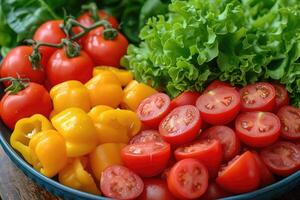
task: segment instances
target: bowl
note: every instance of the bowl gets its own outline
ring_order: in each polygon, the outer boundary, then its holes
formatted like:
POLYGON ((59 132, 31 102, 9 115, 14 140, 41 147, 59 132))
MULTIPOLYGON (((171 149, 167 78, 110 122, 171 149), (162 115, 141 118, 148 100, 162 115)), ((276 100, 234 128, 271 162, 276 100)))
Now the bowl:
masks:
MULTIPOLYGON (((39 185, 47 190, 51 193, 55 195, 64 199, 70 199, 93 200, 107 200, 110 198, 107 198, 87 193, 76 190, 63 185, 52 179, 46 177, 41 174, 35 170, 10 146, 9 141, 10 136, 11 132, 8 128, 7 129, 1 120, 0 123, 0 143, 6 153, 16 166, 23 171, 25 175, 26 175, 39 185)), ((221 199, 224 200, 253 200, 251 199, 260 200, 266 200, 274 198, 286 193, 295 187, 300 183, 300 171, 299 171, 285 178, 284 178, 273 184, 255 191, 239 195, 232 196, 221 199)))

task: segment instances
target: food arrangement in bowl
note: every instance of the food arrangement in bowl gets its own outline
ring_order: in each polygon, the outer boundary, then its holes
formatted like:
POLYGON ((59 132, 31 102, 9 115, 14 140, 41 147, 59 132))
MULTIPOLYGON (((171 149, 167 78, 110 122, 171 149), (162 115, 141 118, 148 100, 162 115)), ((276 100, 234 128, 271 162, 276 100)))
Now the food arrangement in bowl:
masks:
MULTIPOLYGON (((73 199, 194 199, 246 199, 271 198, 295 186, 300 176, 300 100, 299 68, 300 46, 300 5, 298 1, 270 0, 265 1, 243 0, 210 0, 173 0, 172 2, 152 1, 141 1, 135 5, 136 10, 132 11, 134 5, 128 2, 102 4, 106 11, 93 3, 82 6, 83 10, 76 18, 65 13, 63 19, 48 19, 39 24, 32 34, 17 45, 9 41, 1 41, 3 57, 0 74, 5 91, 0 103, 0 115, 3 123, 10 131, 9 142, 2 137, 7 131, 2 127, 1 144, 12 160, 32 178, 58 196, 73 199), (120 6, 125 12, 120 16, 114 17, 114 9, 120 12, 120 6), (126 18, 129 12, 135 17, 126 18)), ((13 22, 19 20, 16 15, 16 20, 8 20, 2 25, 18 29, 13 22)), ((2 4, 4 13, 14 6, 7 2, 2 4)), ((25 37, 21 30, 18 37, 25 37)))

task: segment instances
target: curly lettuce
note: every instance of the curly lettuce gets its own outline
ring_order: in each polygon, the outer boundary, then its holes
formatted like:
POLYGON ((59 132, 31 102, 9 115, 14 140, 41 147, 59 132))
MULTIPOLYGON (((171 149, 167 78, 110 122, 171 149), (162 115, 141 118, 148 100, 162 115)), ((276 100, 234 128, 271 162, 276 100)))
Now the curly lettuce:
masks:
POLYGON ((139 81, 150 83, 155 87, 161 88, 173 97, 186 90, 202 91, 205 86, 212 80, 218 78, 225 81, 229 81, 235 85, 243 85, 261 80, 276 80, 286 85, 290 93, 295 97, 300 94, 299 44, 300 26, 300 2, 296 0, 206 0, 173 0, 169 7, 169 13, 165 16, 152 17, 141 31, 140 36, 142 43, 138 46, 131 45, 128 50, 128 54, 125 58, 126 67, 133 71, 139 81))

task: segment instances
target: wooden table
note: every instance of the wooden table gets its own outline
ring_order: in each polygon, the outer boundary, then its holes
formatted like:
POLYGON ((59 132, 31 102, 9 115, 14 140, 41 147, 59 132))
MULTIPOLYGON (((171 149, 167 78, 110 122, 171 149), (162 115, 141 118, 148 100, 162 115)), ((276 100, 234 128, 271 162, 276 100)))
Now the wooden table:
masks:
MULTIPOLYGON (((27 177, 15 166, 5 154, 2 148, 0 146, 0 195, 3 200, 59 200, 59 199, 37 185, 33 182, 27 177)), ((283 197, 278 198, 278 200, 300 200, 300 186, 295 189, 287 195, 283 197)))

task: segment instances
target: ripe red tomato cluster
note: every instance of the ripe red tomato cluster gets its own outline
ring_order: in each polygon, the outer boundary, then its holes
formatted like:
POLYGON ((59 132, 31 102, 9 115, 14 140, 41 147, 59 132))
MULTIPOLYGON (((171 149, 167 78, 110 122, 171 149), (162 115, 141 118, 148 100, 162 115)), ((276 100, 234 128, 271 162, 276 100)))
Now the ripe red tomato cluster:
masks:
POLYGON ((102 181, 103 185, 102 190, 104 195, 114 198, 126 199, 130 198, 147 199, 215 199, 234 194, 250 192, 274 182, 276 177, 288 176, 300 169, 300 149, 296 142, 300 137, 300 109, 288 105, 289 99, 286 89, 281 85, 262 82, 248 85, 240 89, 235 88, 228 84, 218 81, 213 81, 202 94, 194 92, 184 92, 172 101, 166 94, 158 93, 143 100, 136 111, 140 119, 147 128, 131 139, 130 143, 122 149, 121 154, 124 165, 121 172, 118 166, 112 166, 104 171, 102 181), (123 191, 122 195, 116 191, 123 191))

